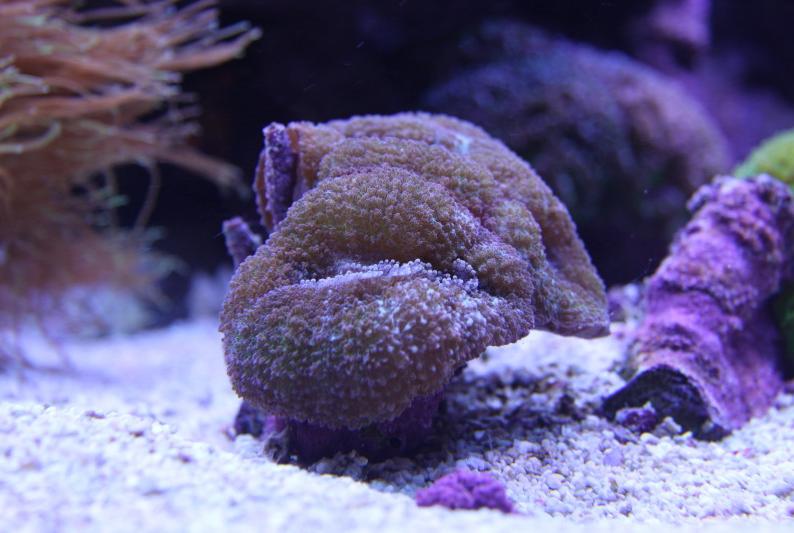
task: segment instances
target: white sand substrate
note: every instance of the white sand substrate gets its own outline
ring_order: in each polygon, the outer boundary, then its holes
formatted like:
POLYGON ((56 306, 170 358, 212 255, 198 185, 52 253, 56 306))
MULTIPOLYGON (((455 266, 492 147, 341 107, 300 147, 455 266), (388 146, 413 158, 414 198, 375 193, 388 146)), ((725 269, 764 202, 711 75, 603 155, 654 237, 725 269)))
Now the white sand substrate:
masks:
MULTIPOLYGON (((230 429, 239 401, 230 388, 223 365, 220 338, 213 320, 201 319, 153 332, 66 344, 73 368, 56 370, 12 370, 0 375, 0 531, 435 531, 671 531, 758 531, 794 528, 794 393, 785 392, 771 411, 719 443, 701 442, 677 433, 669 421, 653 433, 637 436, 596 416, 600 399, 623 383, 616 371, 623 353, 619 335, 590 342, 535 332, 515 345, 487 351, 486 360, 474 361, 449 389, 437 434, 416 456, 374 464, 355 454, 340 455, 305 468, 274 464, 264 455, 262 443, 246 435, 232 440, 230 429), (489 472, 504 482, 521 515, 415 507, 412 496, 416 489, 457 467, 489 472)), ((32 339, 29 348, 32 358, 44 365, 53 358, 46 344, 32 339)))

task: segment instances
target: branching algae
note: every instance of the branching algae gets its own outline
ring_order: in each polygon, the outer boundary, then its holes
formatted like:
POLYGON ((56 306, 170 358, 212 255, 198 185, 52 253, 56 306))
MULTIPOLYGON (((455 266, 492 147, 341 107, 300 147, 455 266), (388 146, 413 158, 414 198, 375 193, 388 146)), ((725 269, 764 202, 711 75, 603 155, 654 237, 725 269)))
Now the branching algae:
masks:
POLYGON ((166 162, 189 169, 227 187, 238 184, 238 169, 191 149, 188 138, 196 132, 195 108, 180 86, 182 73, 220 64, 237 56, 261 33, 245 24, 221 28, 213 1, 181 2, 102 2, 93 9, 68 0, 5 0, 0 3, 0 363, 24 359, 14 340, 21 326, 32 321, 45 325, 50 315, 78 326, 100 318, 87 311, 89 295, 102 286, 148 292, 158 272, 143 228, 154 205, 158 181, 157 162, 166 162), (148 169, 153 183, 132 231, 123 230, 117 222, 116 208, 122 200, 113 168, 126 163, 138 163, 148 169), (86 297, 75 296, 74 288, 86 289, 86 297))

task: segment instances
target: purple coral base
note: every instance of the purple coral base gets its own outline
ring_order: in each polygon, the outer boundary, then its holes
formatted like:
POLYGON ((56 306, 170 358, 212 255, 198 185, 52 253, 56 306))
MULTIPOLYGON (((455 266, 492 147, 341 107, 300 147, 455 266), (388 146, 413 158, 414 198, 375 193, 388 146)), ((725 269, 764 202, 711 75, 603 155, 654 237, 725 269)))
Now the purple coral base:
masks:
POLYGON ((431 396, 417 397, 403 413, 393 420, 375 424, 354 430, 345 428, 333 429, 305 422, 289 421, 288 428, 290 435, 290 449, 301 461, 312 462, 337 453, 355 451, 373 460, 382 460, 392 456, 402 455, 411 451, 421 444, 432 431, 432 421, 441 400, 442 392, 431 396))
POLYGON ((433 418, 439 407, 444 392, 439 392, 433 395, 417 397, 405 411, 393 420, 369 425, 361 429, 330 428, 319 425, 266 414, 244 401, 235 421, 236 434, 251 434, 256 437, 285 438, 284 449, 278 449, 282 456, 275 458, 285 460, 290 456, 296 456, 299 462, 309 464, 338 453, 356 452, 372 460, 379 461, 390 457, 408 454, 420 446, 432 432, 433 418))
POLYGON ((512 502, 507 496, 504 485, 487 473, 479 473, 463 470, 457 470, 438 479, 428 487, 417 491, 415 498, 418 505, 424 507, 437 505, 452 509, 461 509, 472 510, 484 508, 494 509, 507 513, 514 513, 514 507, 512 502))

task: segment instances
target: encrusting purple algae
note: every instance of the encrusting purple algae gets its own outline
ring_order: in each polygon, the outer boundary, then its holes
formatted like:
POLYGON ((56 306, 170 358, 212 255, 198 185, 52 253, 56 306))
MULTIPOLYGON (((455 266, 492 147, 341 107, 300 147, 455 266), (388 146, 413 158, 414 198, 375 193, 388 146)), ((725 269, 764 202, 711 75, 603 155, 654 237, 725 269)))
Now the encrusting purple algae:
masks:
MULTIPOLYGON (((457 371, 489 346, 511 343, 536 328, 585 338, 607 334, 608 322, 604 289, 565 209, 529 165, 476 126, 442 115, 406 113, 392 116, 367 116, 320 124, 301 122, 268 126, 254 186, 263 224, 272 232, 267 241, 237 267, 220 317, 227 367, 234 389, 262 419, 287 441, 286 453, 308 461, 336 451, 355 450, 374 456, 408 451, 428 432, 443 389, 457 371)), ((256 241, 240 220, 228 222, 225 229, 230 251, 237 261, 256 241)))
POLYGON ((424 507, 437 505, 452 509, 458 509, 475 510, 484 508, 498 510, 505 513, 515 512, 513 502, 508 498, 504 485, 487 473, 472 472, 467 470, 457 470, 438 479, 428 487, 417 491, 415 498, 418 505, 424 507))
POLYGON ((694 217, 675 239, 669 256, 644 286, 644 315, 630 347, 630 365, 635 373, 629 383, 604 401, 604 411, 613 418, 624 408, 644 406, 649 401, 659 420, 668 415, 699 438, 710 439, 720 438, 768 409, 783 384, 780 336, 769 309, 769 300, 791 276, 792 236, 794 229, 794 206, 789 188, 766 174, 748 179, 721 177, 700 189, 688 204, 694 217))

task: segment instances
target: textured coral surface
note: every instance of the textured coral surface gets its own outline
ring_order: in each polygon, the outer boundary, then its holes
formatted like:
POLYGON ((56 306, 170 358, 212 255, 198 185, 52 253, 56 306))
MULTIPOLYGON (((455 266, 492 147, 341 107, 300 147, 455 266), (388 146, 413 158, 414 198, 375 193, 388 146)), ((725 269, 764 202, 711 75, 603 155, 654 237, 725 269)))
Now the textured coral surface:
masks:
POLYGON ((792 231, 794 227, 794 208, 788 187, 769 176, 763 175, 752 179, 720 178, 702 188, 691 200, 693 219, 676 238, 669 256, 647 283, 645 294, 646 313, 632 346, 632 364, 638 372, 629 384, 606 401, 607 411, 613 412, 627 405, 638 406, 650 401, 659 414, 675 416, 678 422, 704 438, 719 437, 743 424, 751 417, 766 412, 782 386, 778 337, 767 309, 768 300, 788 277, 792 255, 792 231))
POLYGON ((325 124, 298 123, 268 126, 255 186, 264 224, 274 229, 267 242, 241 264, 232 280, 221 318, 228 372, 238 393, 258 407, 277 415, 330 427, 358 428, 397 417, 417 397, 437 393, 465 362, 480 355, 487 346, 511 343, 535 328, 590 338, 607 332, 605 293, 564 206, 526 163, 475 126, 446 116, 419 114, 357 117, 325 124))

